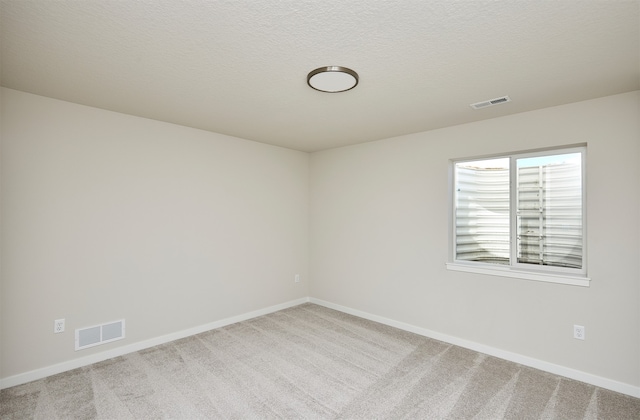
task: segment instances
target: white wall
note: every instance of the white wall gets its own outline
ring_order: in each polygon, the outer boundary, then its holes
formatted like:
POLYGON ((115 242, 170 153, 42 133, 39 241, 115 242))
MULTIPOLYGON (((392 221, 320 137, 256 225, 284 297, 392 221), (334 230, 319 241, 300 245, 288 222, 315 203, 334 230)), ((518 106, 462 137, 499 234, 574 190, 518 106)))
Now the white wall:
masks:
POLYGON ((296 152, 230 137, 63 102, 1 88, 2 276, 0 286, 0 378, 5 378, 241 314, 309 296, 404 323, 640 387, 640 92, 632 93, 312 154, 296 152), (453 158, 588 142, 587 168, 590 288, 447 271, 448 161, 453 158), (122 318, 127 320, 127 339, 74 353, 73 329, 122 318), (571 338, 573 324, 586 325, 587 341, 571 338), (53 335, 53 319, 67 319, 67 333, 53 335), (293 284, 295 273, 302 274, 303 283, 293 284))
POLYGON ((433 331, 638 387, 640 383, 640 241, 638 217, 640 210, 640 92, 634 92, 605 98, 311 154, 311 297, 433 331), (448 165, 450 159, 571 144, 587 143, 587 179, 588 269, 592 282, 589 288, 449 271, 445 267, 448 254, 448 165), (573 323, 586 326, 586 341, 572 339, 573 323))
POLYGON ((0 376, 4 378, 122 346, 308 296, 308 159, 308 154, 178 126, 45 98, 2 88, 2 252, 0 376), (127 339, 74 353, 74 329, 125 318, 127 339), (66 318, 66 333, 53 335, 53 320, 66 318), (303 283, 294 284, 294 274, 301 274, 303 283))

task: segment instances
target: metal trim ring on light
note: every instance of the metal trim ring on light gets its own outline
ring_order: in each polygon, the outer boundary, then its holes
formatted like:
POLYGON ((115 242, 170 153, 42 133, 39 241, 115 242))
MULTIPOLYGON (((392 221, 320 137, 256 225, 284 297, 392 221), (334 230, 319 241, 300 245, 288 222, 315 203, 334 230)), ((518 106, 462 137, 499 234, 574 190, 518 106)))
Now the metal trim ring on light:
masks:
POLYGON ((348 68, 340 66, 327 66, 318 68, 310 72, 307 77, 307 84, 312 88, 321 92, 334 93, 344 92, 352 89, 356 87, 359 82, 359 78, 358 74, 354 71, 348 68), (332 72, 346 74, 352 77, 354 82, 353 85, 344 89, 336 90, 325 90, 321 88, 316 87, 311 83, 311 79, 315 76, 319 74, 326 73, 334 73, 332 72))

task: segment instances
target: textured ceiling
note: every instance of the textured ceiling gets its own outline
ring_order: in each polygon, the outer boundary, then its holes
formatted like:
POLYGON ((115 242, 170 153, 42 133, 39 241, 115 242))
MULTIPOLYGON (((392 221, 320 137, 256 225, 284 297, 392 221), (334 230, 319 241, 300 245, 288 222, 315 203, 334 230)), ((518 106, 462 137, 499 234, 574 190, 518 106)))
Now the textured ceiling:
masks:
POLYGON ((2 0, 0 10, 1 86, 73 102, 197 128, 304 151, 312 151, 369 141, 640 89, 640 0, 585 1, 469 1, 355 0, 109 1, 2 0), (336 94, 320 93, 306 86, 306 74, 319 66, 344 65, 360 73, 360 83, 354 90, 336 94), (509 94, 513 102, 474 111, 469 104, 509 94))

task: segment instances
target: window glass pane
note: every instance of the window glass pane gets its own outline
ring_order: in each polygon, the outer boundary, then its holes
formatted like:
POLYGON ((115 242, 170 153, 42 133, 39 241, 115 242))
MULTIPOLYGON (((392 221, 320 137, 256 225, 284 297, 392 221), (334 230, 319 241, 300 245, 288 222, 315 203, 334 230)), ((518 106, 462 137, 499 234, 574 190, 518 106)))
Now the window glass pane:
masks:
POLYGON ((576 268, 582 268, 582 174, 580 153, 558 155, 517 159, 517 259, 519 263, 576 268))
POLYGON ((509 158, 504 158, 481 161, 459 162, 455 163, 455 218, 456 260, 487 262, 499 264, 509 264, 510 247, 509 186, 509 158))

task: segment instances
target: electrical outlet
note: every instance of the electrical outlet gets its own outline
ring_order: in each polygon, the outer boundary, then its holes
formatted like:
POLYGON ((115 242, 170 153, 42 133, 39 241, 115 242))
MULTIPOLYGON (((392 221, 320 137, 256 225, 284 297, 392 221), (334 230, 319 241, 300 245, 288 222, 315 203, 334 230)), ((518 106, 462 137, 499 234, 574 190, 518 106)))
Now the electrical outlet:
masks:
POLYGON ((299 283, 300 281, 300 276, 301 275, 297 274, 295 276, 294 282, 295 280, 295 283, 299 283))
POLYGON ((54 321, 54 333, 60 333, 64 332, 65 328, 65 319, 59 319, 54 321))
POLYGON ((581 340, 585 340, 585 327, 583 326, 578 325, 574 325, 574 338, 577 339, 581 340))

